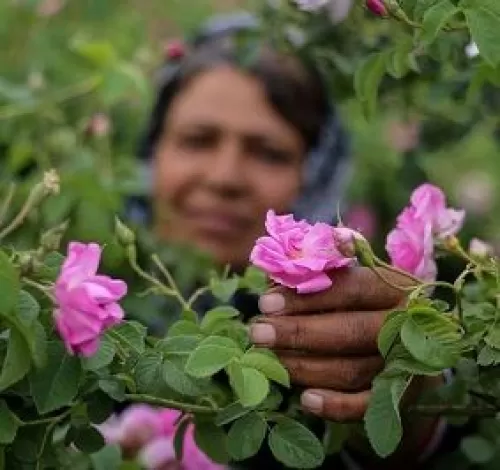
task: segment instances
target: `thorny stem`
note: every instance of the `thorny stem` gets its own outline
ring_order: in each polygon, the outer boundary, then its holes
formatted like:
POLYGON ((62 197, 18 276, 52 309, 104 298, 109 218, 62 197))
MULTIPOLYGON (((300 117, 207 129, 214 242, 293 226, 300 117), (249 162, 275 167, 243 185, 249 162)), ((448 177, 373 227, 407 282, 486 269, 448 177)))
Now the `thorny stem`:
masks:
POLYGON ((193 294, 188 300, 187 302, 188 308, 192 308, 193 304, 195 303, 197 299, 210 290, 211 289, 208 286, 197 289, 193 294))
POLYGON ((184 403, 173 400, 161 398, 143 394, 126 394, 125 399, 132 402, 136 402, 180 410, 188 413, 209 414, 215 414, 220 410, 216 407, 184 403))
POLYGON ((23 276, 22 281, 22 282, 36 289, 42 293, 47 297, 53 302, 55 302, 55 300, 51 292, 52 288, 53 287, 48 285, 46 286, 28 278, 24 277, 23 276))

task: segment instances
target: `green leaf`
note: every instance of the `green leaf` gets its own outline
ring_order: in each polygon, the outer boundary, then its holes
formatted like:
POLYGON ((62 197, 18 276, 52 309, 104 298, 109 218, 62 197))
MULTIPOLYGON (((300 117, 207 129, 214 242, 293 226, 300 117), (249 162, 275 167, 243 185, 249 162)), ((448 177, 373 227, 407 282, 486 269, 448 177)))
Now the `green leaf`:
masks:
POLYGON ((8 342, 7 352, 0 375, 0 392, 21 380, 29 371, 31 366, 30 351, 28 346, 24 338, 17 330, 11 329, 8 342))
POLYGON ((196 397, 204 393, 203 387, 192 378, 185 373, 181 365, 174 360, 165 359, 162 366, 162 376, 165 383, 173 390, 185 396, 192 397, 196 397))
POLYGON ((212 293, 214 297, 222 302, 228 302, 234 295, 238 288, 239 282, 237 277, 229 279, 223 280, 218 280, 212 283, 210 288, 212 293))
POLYGON ((269 379, 274 381, 286 387, 290 387, 290 380, 288 372, 277 358, 261 352, 247 351, 241 359, 241 364, 248 367, 253 368, 259 371, 269 379))
POLYGON ((471 33, 472 39, 477 45, 481 55, 488 62, 494 66, 498 65, 500 61, 500 29, 498 25, 500 24, 500 3, 495 0, 469 0, 462 3, 461 6, 466 18, 471 33))
POLYGON ((130 322, 125 322, 109 330, 107 334, 119 341, 122 346, 126 348, 126 350, 131 350, 137 354, 142 354, 145 350, 146 327, 135 321, 128 321, 130 322))
POLYGON ((271 430, 268 439, 269 446, 275 458, 290 468, 307 469, 317 468, 323 463, 325 456, 322 444, 313 433, 304 426, 298 422, 289 418, 278 418, 275 426, 271 430))
POLYGON ((43 266, 36 269, 36 274, 45 279, 53 281, 57 278, 65 258, 61 253, 55 251, 47 254, 43 259, 43 266))
POLYGON ((213 375, 225 367, 235 358, 240 357, 243 353, 241 349, 236 343, 228 338, 211 336, 205 339, 189 356, 185 369, 187 373, 195 377, 208 377, 213 375))
POLYGON ((0 444, 11 444, 16 437, 17 431, 19 427, 20 422, 15 415, 11 412, 4 400, 0 400, 0 444))
POLYGON ((267 429, 267 423, 258 412, 252 412, 239 419, 233 423, 228 433, 228 451, 232 458, 236 460, 242 460, 247 459, 257 454, 265 438, 267 429))
POLYGON ((473 436, 468 436, 462 439, 460 446, 461 450, 472 463, 477 464, 485 464, 491 461, 495 454, 495 446, 488 440, 478 435, 473 436))
POLYGON ((453 367, 460 355, 461 349, 461 337, 456 324, 439 312, 431 310, 430 312, 422 310, 411 315, 405 322, 401 330, 401 338, 404 345, 413 357, 419 361, 431 367, 439 368, 443 369, 453 367))
POLYGON ((82 365, 85 370, 96 371, 110 364, 113 360, 116 353, 116 349, 112 340, 108 336, 104 335, 101 339, 99 349, 96 354, 91 357, 82 359, 82 365))
POLYGON ((438 34, 446 25, 452 17, 456 15, 459 11, 450 0, 439 0, 424 13, 422 25, 422 29, 420 32, 419 39, 425 44, 430 44, 434 42, 438 34))
POLYGON ((268 379, 260 372, 253 368, 243 366, 237 362, 232 362, 227 369, 231 386, 236 393, 241 403, 245 407, 255 407, 258 405, 265 399, 269 392, 270 387, 268 379))
POLYGON ((117 445, 107 445, 97 452, 90 455, 93 470, 119 470, 122 461, 121 448, 117 445))
POLYGON ((199 448, 212 460, 217 463, 223 464, 227 464, 230 459, 227 448, 227 437, 222 428, 218 427, 212 422, 203 421, 200 419, 195 419, 195 430, 194 435, 195 441, 199 448))
POLYGON ((10 261, 8 256, 4 251, 0 250, 0 317, 10 315, 17 306, 20 293, 20 286, 19 273, 10 261))
POLYGON ((243 279, 241 281, 242 287, 245 287, 253 293, 259 295, 264 293, 268 289, 268 285, 267 276, 265 272, 253 266, 249 266, 245 271, 243 279))
POLYGON ((137 384, 137 387, 140 392, 150 392, 158 387, 162 379, 162 371, 163 357, 159 352, 153 351, 149 351, 141 356, 138 361, 134 370, 134 377, 137 384))
POLYGON ((400 443, 402 436, 402 427, 399 409, 399 403, 403 394, 411 380, 411 376, 401 376, 390 379, 380 378, 376 380, 372 389, 372 394, 367 412, 364 419, 366 432, 373 448, 380 457, 384 458, 393 453, 400 443))
POLYGON ((91 454, 100 450, 105 446, 105 441, 103 437, 97 429, 93 427, 77 428, 73 442, 76 447, 81 451, 88 454, 91 454))
POLYGON ((252 411, 250 408, 245 407, 239 402, 234 402, 224 408, 217 413, 215 420, 215 424, 218 426, 223 426, 243 416, 252 411))
POLYGON ((98 385, 100 389, 116 401, 121 402, 125 400, 126 387, 124 382, 114 377, 109 377, 107 378, 103 378, 98 381, 98 385))
POLYGON ((44 367, 30 372, 29 378, 31 393, 38 411, 43 414, 59 409, 70 404, 77 394, 82 372, 81 364, 79 359, 68 355, 65 350, 63 345, 59 342, 52 341, 48 343, 48 354, 47 361, 44 367))
POLYGON ((19 294, 18 305, 18 314, 23 323, 27 326, 32 325, 34 321, 38 318, 40 311, 40 306, 35 298, 29 293, 23 290, 21 290, 19 294))
POLYGON ((184 441, 187 430, 190 423, 190 419, 182 419, 175 429, 174 442, 174 447, 176 458, 180 463, 183 458, 184 441))
POLYGON ((182 336, 197 335, 201 334, 201 330, 199 325, 191 321, 183 320, 179 320, 170 327, 168 331, 168 339, 177 336, 182 336))
POLYGON ((386 52, 381 53, 375 53, 368 57, 356 70, 354 80, 354 86, 356 94, 363 106, 366 117, 371 117, 375 112, 379 87, 386 70, 386 52))
POLYGON ((390 313, 386 318, 378 337, 378 348, 383 357, 386 357, 399 335, 402 326, 408 316, 408 312, 396 310, 390 313))
POLYGON ((495 349, 488 345, 486 345, 480 349, 477 360, 478 365, 485 367, 488 366, 495 366, 500 364, 500 350, 495 349))
POLYGON ((183 320, 188 321, 197 324, 199 319, 197 313, 193 310, 189 309, 185 309, 181 312, 180 319, 183 320))
POLYGON ((163 353, 171 355, 188 355, 199 345, 203 338, 201 335, 180 335, 178 336, 168 337, 159 341, 154 348, 159 350, 163 353))
POLYGON ((233 307, 229 306, 222 306, 210 310, 205 314, 200 324, 202 331, 210 333, 217 324, 226 320, 236 318, 241 314, 238 310, 233 307))

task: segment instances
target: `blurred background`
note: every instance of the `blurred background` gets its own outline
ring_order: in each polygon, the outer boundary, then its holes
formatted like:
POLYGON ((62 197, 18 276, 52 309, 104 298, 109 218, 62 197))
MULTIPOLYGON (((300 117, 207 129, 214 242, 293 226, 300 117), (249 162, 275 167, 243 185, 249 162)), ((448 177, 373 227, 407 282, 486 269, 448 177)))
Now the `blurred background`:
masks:
MULTIPOLYGON (((72 235, 84 240, 99 240, 107 244, 107 264, 119 263, 120 253, 112 239, 114 213, 122 212, 125 196, 148 194, 148 177, 136 162, 137 142, 145 123, 153 95, 156 72, 164 60, 171 40, 182 37, 213 13, 254 7, 243 0, 0 0, 0 186, 5 189, 16 180, 20 189, 12 203, 14 209, 31 183, 30 169, 36 162, 40 168, 58 167, 62 172, 62 194, 50 201, 35 222, 49 228, 71 214, 75 221, 72 235)), ((344 123, 351 132, 355 167, 346 202, 341 209, 345 221, 364 232, 382 247, 384 236, 415 185, 427 179, 443 187, 454 204, 468 210, 467 235, 474 234, 493 243, 500 243, 500 140, 497 130, 499 117, 492 94, 486 101, 490 108, 477 119, 471 119, 470 110, 461 99, 460 86, 467 77, 459 79, 454 75, 450 81, 429 82, 421 103, 430 98, 435 107, 425 113, 404 111, 399 98, 387 99, 374 118, 366 120, 358 102, 350 97, 339 100, 344 123), (450 103, 450 96, 459 96, 450 103)), ((34 234, 27 230, 24 243, 30 243, 34 234)), ((367 36, 374 32, 367 27, 367 36)))

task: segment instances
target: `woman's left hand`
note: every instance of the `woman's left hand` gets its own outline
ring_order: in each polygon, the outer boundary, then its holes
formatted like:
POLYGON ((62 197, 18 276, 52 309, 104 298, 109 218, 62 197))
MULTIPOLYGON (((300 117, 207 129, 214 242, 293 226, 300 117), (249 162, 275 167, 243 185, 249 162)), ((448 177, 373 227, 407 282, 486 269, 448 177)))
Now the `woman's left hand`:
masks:
MULTIPOLYGON (((268 347, 275 350, 290 373, 292 382, 306 388, 301 397, 302 406, 308 411, 326 419, 343 422, 361 419, 367 409, 372 381, 383 368, 383 360, 377 349, 377 337, 387 314, 404 300, 404 293, 388 285, 368 268, 355 268, 332 273, 333 284, 328 290, 315 294, 297 294, 292 290, 280 287, 273 289, 261 297, 259 305, 263 314, 251 327, 251 338, 256 345, 268 347)), ((396 284, 404 284, 405 279, 385 271, 384 275, 396 284)))

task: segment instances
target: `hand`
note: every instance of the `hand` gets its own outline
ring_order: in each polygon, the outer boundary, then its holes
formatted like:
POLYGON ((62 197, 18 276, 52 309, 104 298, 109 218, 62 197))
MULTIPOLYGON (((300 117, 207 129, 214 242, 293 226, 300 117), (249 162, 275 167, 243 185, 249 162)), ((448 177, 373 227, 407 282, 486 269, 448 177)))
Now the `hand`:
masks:
MULTIPOLYGON (((308 411, 329 420, 342 421, 360 420, 366 411, 369 399, 372 380, 383 367, 383 360, 377 349, 377 337, 387 313, 404 300, 404 293, 388 285, 368 268, 355 268, 332 273, 333 286, 322 293, 303 295, 282 287, 275 288, 261 297, 259 304, 263 317, 259 317, 251 327, 251 338, 256 345, 268 347, 274 349, 289 372, 292 382, 306 388, 301 397, 302 406, 308 411)), ((407 279, 385 271, 384 276, 396 285, 408 285, 407 279)))

